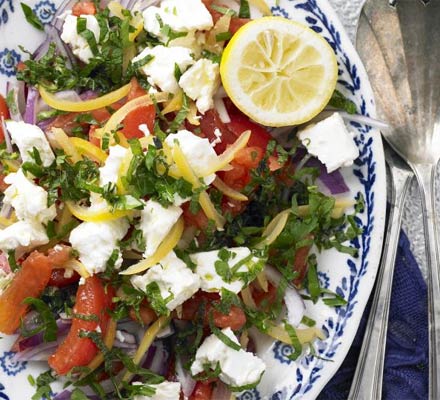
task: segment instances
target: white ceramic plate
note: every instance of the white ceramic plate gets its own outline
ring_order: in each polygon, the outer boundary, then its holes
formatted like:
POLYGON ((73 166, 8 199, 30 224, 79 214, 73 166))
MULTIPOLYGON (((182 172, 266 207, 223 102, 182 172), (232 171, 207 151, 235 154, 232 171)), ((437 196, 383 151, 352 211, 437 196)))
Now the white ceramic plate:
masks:
MULTIPOLYGON (((385 172, 382 145, 379 133, 365 126, 352 123, 352 129, 355 133, 361 155, 352 168, 346 168, 343 172, 353 197, 363 194, 366 204, 365 212, 359 216, 359 223, 363 229, 363 235, 352 243, 359 249, 359 257, 355 259, 331 250, 319 256, 319 276, 323 285, 344 297, 349 302, 345 307, 331 308, 321 303, 307 305, 308 313, 328 335, 327 339, 315 345, 321 357, 332 361, 324 361, 310 355, 305 355, 295 363, 288 358, 292 351, 289 345, 262 341, 258 345, 258 353, 267 363, 267 370, 258 388, 241 394, 240 400, 311 399, 315 398, 335 373, 344 359, 354 337, 375 279, 381 251, 385 211, 385 172)), ((372 93, 368 79, 359 58, 330 5, 324 0, 279 0, 271 2, 273 15, 279 15, 305 23, 326 38, 337 54, 339 69, 338 89, 355 102, 360 113, 374 117, 375 111, 372 93)), ((0 0, 0 90, 4 93, 6 81, 14 78, 14 66, 22 59, 26 57, 19 44, 32 52, 45 37, 25 21, 18 1, 0 0)), ((34 391, 27 379, 29 374, 36 376, 48 367, 40 363, 14 363, 9 349, 13 339, 5 338, 0 341, 0 400, 30 399, 34 391)), ((27 1, 44 25, 50 23, 60 0, 31 0, 27 1)))

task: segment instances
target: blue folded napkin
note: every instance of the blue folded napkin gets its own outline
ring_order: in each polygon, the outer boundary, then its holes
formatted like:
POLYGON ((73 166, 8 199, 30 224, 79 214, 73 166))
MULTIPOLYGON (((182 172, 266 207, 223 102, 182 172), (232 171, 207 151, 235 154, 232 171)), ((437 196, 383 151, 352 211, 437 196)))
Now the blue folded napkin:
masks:
MULTIPOLYGON (((401 232, 395 268, 388 329, 384 379, 383 398, 387 400, 423 400, 428 399, 428 335, 427 288, 419 268, 410 249, 409 241, 405 233, 401 232)), ((361 347, 370 308, 371 298, 365 311, 357 334, 346 358, 338 371, 319 396, 318 400, 347 400, 357 361, 361 347)))

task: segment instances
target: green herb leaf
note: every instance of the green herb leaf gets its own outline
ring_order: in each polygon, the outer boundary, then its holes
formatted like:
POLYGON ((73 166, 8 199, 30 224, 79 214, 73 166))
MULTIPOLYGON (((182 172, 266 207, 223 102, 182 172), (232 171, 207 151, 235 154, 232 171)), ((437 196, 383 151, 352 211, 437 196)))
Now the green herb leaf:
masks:
POLYGON ((250 12, 250 8, 248 0, 240 0, 239 17, 242 18, 249 18, 251 17, 250 12))
POLYGON ((21 7, 27 22, 37 29, 43 31, 44 31, 44 26, 40 20, 38 18, 33 11, 31 7, 26 4, 21 2, 21 7))
POLYGON ((333 107, 338 109, 343 110, 350 114, 356 114, 357 112, 357 108, 354 102, 345 97, 342 93, 337 90, 335 90, 329 102, 329 105, 333 107))
POLYGON ((232 36, 232 33, 228 31, 229 32, 223 32, 216 34, 216 42, 220 42, 230 40, 232 36))
POLYGON ((46 342, 51 342, 56 340, 57 336, 58 329, 55 318, 53 314, 50 309, 45 302, 40 299, 28 297, 22 302, 33 307, 39 314, 42 320, 42 323, 40 331, 44 331, 43 336, 43 340, 46 342))
POLYGON ((286 332, 287 332, 292 343, 292 348, 293 352, 292 353, 288 358, 292 360, 296 360, 302 353, 302 346, 299 340, 294 327, 285 321, 284 320, 284 325, 286 332))

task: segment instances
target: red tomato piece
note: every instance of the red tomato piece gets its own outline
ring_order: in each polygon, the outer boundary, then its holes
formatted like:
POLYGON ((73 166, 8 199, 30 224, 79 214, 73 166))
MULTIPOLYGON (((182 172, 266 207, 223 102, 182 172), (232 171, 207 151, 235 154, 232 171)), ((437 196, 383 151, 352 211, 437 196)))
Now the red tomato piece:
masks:
POLYGON ((186 226, 194 226, 202 231, 203 231, 208 227, 208 223, 209 221, 205 214, 201 209, 197 213, 193 214, 188 203, 186 203, 181 206, 183 210, 183 216, 185 223, 186 226))
POLYGON ((127 101, 129 101, 147 94, 147 91, 140 86, 137 79, 134 76, 131 80, 131 86, 130 91, 127 97, 127 101))
POLYGON ((50 279, 52 267, 48 257, 38 251, 34 251, 24 260, 20 269, 15 275, 7 289, 0 295, 0 332, 7 334, 13 334, 19 326, 21 318, 27 313, 28 306, 22 302, 26 297, 39 297, 47 285, 50 279))
POLYGON ((139 107, 127 114, 123 122, 124 127, 121 131, 127 139, 137 138, 141 138, 146 135, 138 128, 142 124, 146 124, 150 132, 153 132, 155 116, 156 114, 155 108, 153 104, 147 106, 143 106, 139 107))
POLYGON ((59 268, 57 268, 52 270, 49 282, 48 281, 48 286, 54 286, 60 288, 62 288, 70 285, 79 281, 80 277, 78 273, 74 271, 72 275, 70 277, 66 277, 65 274, 65 269, 59 268))
MULTIPOLYGON (((0 119, 2 118, 5 120, 10 118, 9 110, 8 109, 5 99, 1 94, 0 97, 0 119)), ((3 142, 4 140, 4 133, 2 128, 0 125, 0 142, 3 142)))
POLYGON ((72 325, 68 335, 64 342, 60 345, 54 354, 48 360, 50 367, 60 375, 68 373, 71 369, 75 367, 88 365, 98 352, 98 348, 91 338, 80 338, 80 331, 95 331, 99 327, 104 337, 110 317, 107 310, 111 308, 112 303, 113 291, 110 287, 106 288, 101 280, 97 276, 93 276, 86 279, 84 285, 79 285, 76 297, 76 302, 73 310, 75 314, 92 317, 89 319, 72 317, 72 325))
POLYGON ((275 302, 276 298, 277 287, 272 284, 268 281, 268 291, 266 292, 260 289, 255 287, 255 285, 252 286, 252 296, 255 302, 258 307, 262 307, 263 301, 268 305, 270 305, 275 302))
POLYGON ((189 398, 189 400, 210 400, 212 395, 213 388, 212 387, 212 383, 204 382, 197 382, 193 391, 189 398))
POLYGON ((244 311, 240 308, 232 304, 229 314, 224 314, 214 309, 213 310, 213 319, 214 323, 217 327, 222 329, 229 327, 233 330, 239 330, 245 325, 246 321, 246 317, 244 311))
POLYGON ((214 325, 222 329, 228 327, 234 330, 241 329, 246 322, 246 317, 243 311, 238 307, 232 305, 229 314, 224 314, 214 309, 212 303, 221 299, 217 293, 208 293, 200 291, 183 304, 181 319, 184 320, 192 321, 197 318, 197 314, 202 303, 205 303, 204 325, 209 325, 209 316, 212 311, 212 314, 214 325))
POLYGON ((77 3, 72 7, 72 15, 79 17, 81 15, 92 15, 96 14, 96 9, 95 4, 91 1, 81 1, 77 3))
POLYGON ((248 169, 253 169, 257 167, 264 156, 264 151, 261 147, 253 146, 248 146, 238 151, 234 159, 234 162, 248 169))

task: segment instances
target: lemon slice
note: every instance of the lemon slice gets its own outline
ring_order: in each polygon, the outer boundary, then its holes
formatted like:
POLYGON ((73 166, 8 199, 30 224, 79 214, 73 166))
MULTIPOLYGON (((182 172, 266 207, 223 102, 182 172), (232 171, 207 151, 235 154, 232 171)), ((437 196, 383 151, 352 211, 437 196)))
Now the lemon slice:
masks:
POLYGON ((325 107, 335 89, 337 77, 337 63, 334 51, 324 38, 302 24, 280 17, 264 17, 250 22, 241 27, 231 39, 224 51, 220 67, 220 73, 225 91, 237 107, 252 119, 264 125, 277 127, 303 123, 311 119, 325 107))

